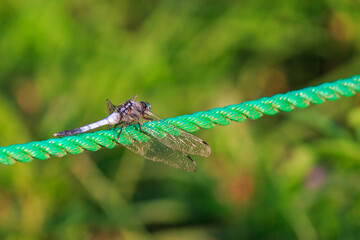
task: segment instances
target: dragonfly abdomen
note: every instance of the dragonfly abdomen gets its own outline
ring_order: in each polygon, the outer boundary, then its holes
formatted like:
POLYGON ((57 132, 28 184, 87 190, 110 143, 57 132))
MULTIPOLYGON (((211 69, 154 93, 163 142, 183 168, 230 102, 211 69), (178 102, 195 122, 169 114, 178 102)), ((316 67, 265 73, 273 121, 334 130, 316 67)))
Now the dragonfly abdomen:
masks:
POLYGON ((111 125, 116 124, 119 118, 118 114, 112 114, 108 117, 106 118, 101 120, 94 123, 89 124, 85 126, 81 127, 75 129, 67 130, 60 132, 54 134, 55 137, 64 136, 69 136, 79 134, 105 125, 111 125))
POLYGON ((67 130, 59 132, 54 134, 55 137, 65 136, 69 136, 78 134, 84 132, 80 129, 82 128, 77 128, 75 129, 67 130))

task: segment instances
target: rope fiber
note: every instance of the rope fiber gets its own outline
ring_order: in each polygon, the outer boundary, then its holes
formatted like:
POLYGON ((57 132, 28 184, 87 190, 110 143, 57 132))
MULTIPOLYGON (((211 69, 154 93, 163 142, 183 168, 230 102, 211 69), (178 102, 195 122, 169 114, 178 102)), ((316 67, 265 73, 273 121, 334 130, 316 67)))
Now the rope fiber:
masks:
MULTIPOLYGON (((302 89, 259 99, 209 110, 162 120, 143 123, 144 126, 148 127, 160 132, 166 132, 170 131, 169 124, 187 132, 196 132, 199 128, 210 129, 217 125, 227 126, 231 121, 242 122, 248 119, 257 119, 265 115, 274 115, 281 111, 289 112, 297 108, 304 108, 312 104, 320 104, 327 100, 337 100, 342 96, 349 97, 360 91, 360 75, 356 75, 352 77, 335 81, 331 83, 324 83, 317 86, 302 89)), ((0 164, 9 165, 13 164, 17 161, 22 162, 29 162, 33 159, 45 160, 53 156, 58 157, 62 157, 69 153, 74 154, 80 154, 85 150, 92 151, 96 151, 102 148, 113 148, 120 144, 127 145, 131 144, 131 138, 137 141, 146 141, 150 138, 138 129, 137 125, 130 125, 125 128, 119 139, 116 138, 120 128, 109 130, 103 130, 60 138, 52 138, 47 140, 30 142, 23 144, 16 144, 5 147, 0 147, 0 164)))

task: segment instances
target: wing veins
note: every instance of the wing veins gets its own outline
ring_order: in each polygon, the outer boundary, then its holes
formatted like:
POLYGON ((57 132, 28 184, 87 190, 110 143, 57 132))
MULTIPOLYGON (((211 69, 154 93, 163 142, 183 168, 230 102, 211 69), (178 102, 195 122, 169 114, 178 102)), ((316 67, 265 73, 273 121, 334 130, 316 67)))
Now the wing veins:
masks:
POLYGON ((163 163, 169 165, 173 167, 182 169, 186 170, 190 172, 195 172, 197 169, 196 164, 191 157, 190 157, 183 152, 179 151, 176 149, 167 146, 158 141, 156 138, 152 137, 146 141, 140 141, 134 140, 128 132, 124 130, 124 134, 128 137, 132 144, 126 145, 122 145, 141 156, 150 160, 163 163))
MULTIPOLYGON (((148 127, 143 126, 142 128, 148 135, 152 136, 165 145, 171 148, 174 148, 182 152, 189 154, 202 156, 206 157, 210 156, 211 152, 211 148, 206 142, 192 134, 191 134, 173 126, 169 123, 163 122, 162 125, 171 130, 171 128, 175 134, 177 131, 177 135, 168 133, 162 130, 160 135, 154 128, 148 127)), ((149 111, 146 113, 157 121, 161 120, 161 118, 149 111)))

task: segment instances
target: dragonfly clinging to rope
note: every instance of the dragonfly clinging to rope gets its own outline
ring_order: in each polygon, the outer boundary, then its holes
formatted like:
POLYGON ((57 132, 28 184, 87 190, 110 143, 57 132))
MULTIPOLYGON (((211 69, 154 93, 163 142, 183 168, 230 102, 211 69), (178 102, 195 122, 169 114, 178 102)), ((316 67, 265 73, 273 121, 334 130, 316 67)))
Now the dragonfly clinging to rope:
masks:
POLYGON ((106 125, 117 127, 121 125, 120 131, 117 136, 120 138, 121 134, 125 134, 131 142, 131 144, 122 144, 127 148, 144 157, 151 160, 164 163, 177 168, 181 168, 191 172, 197 171, 196 164, 188 154, 208 157, 211 153, 211 148, 206 142, 190 133, 181 130, 167 123, 163 122, 163 127, 170 131, 161 131, 142 125, 141 121, 159 121, 162 119, 151 112, 151 104, 141 101, 136 101, 137 95, 129 100, 118 106, 114 105, 107 98, 107 107, 109 116, 99 121, 75 129, 62 131, 54 134, 55 137, 64 136, 69 136, 79 134, 106 125), (141 132, 150 137, 147 141, 139 141, 128 135, 124 129, 128 126, 136 123, 141 132))

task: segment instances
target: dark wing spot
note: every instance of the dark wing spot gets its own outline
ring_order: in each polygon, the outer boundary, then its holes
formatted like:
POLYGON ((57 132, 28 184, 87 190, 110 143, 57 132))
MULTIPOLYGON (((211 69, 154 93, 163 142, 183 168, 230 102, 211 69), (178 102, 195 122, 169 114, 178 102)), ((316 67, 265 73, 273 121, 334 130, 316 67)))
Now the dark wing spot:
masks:
POLYGON ((204 141, 202 141, 205 145, 209 146, 209 144, 204 141))

